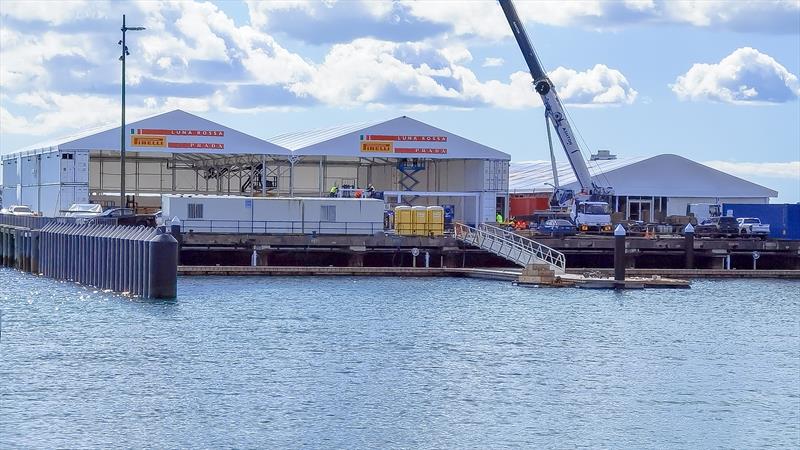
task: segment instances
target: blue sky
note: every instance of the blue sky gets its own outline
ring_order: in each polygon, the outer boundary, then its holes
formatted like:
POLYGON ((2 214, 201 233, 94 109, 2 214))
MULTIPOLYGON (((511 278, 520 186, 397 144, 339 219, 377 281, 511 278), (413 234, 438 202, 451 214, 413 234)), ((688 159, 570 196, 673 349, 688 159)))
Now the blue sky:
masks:
MULTIPOLYGON (((119 68, 117 44, 121 14, 127 13, 130 25, 146 25, 149 30, 129 34, 128 116, 133 117, 181 108, 263 138, 290 131, 408 115, 509 153, 515 161, 547 159, 547 146, 540 101, 531 89, 525 65, 496 1, 359 1, 312 2, 27 2, 4 1, 0 7, 0 151, 7 152, 48 138, 119 120, 119 68)), ((780 191, 779 201, 800 202, 800 1, 731 1, 587 0, 516 2, 531 38, 586 144, 586 153, 605 147, 622 156, 645 156, 669 152, 679 154, 780 191)))

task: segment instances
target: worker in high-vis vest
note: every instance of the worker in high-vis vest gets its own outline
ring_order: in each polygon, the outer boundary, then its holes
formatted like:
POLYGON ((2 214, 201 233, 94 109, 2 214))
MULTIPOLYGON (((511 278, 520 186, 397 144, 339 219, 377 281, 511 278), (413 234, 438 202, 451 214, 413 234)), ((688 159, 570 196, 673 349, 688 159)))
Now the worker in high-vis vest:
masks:
POLYGON ((502 214, 498 211, 496 215, 496 222, 499 223, 503 223, 503 218, 502 214))
POLYGON ((336 197, 338 193, 338 186, 334 185, 330 190, 330 197, 336 197))

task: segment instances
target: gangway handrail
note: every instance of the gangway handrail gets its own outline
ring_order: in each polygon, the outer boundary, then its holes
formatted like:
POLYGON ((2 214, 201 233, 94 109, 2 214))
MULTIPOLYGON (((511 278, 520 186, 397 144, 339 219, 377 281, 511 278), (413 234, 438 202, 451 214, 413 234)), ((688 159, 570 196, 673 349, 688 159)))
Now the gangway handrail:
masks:
POLYGON ((565 258, 564 254, 542 244, 507 230, 488 224, 479 224, 476 228, 460 223, 455 223, 454 231, 457 238, 465 242, 494 253, 524 267, 530 264, 538 262, 547 264, 557 273, 565 273, 565 258))
POLYGON ((544 261, 565 270, 565 255, 552 248, 508 230, 503 229, 493 225, 482 223, 479 227, 504 238, 512 241, 516 244, 531 251, 544 261))

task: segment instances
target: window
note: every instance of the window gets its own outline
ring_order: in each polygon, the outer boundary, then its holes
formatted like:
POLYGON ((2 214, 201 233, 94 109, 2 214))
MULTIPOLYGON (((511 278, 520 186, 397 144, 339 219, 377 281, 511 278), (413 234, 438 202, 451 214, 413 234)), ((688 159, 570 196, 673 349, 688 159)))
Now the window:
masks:
POLYGON ((320 222, 336 222, 336 205, 322 205, 320 215, 320 222))
POLYGON ((203 204, 193 204, 189 203, 188 206, 188 210, 187 219, 203 219, 203 204))

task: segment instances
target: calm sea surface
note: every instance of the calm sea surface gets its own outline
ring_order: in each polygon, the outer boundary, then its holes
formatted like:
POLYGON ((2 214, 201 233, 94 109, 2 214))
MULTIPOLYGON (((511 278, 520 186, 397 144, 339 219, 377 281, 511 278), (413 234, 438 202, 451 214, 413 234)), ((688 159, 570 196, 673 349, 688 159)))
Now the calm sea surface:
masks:
POLYGON ((506 282, 460 279, 318 278, 180 278, 178 301, 138 301, 0 268, 0 448, 157 447, 466 448, 519 446, 559 448, 576 447, 646 448, 759 447, 798 448, 800 436, 800 283, 788 281, 696 281, 691 290, 655 290, 622 292, 518 288, 506 282))

